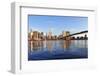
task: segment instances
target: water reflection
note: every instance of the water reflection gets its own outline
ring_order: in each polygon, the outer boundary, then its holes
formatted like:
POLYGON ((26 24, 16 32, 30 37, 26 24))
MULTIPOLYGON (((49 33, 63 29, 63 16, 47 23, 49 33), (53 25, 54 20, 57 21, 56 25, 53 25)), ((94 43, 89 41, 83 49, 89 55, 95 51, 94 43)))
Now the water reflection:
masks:
POLYGON ((72 40, 71 43, 70 47, 72 48, 76 48, 74 47, 79 48, 87 48, 88 47, 88 43, 87 40, 72 40))
POLYGON ((63 49, 65 52, 66 50, 66 49, 70 47, 71 41, 72 40, 65 41, 67 40, 61 40, 59 44, 62 50, 63 49))
POLYGON ((29 41, 28 44, 28 60, 41 60, 56 59, 67 59, 82 58, 88 58, 88 47, 87 47, 88 45, 87 40, 67 40, 69 41, 63 40, 50 40, 46 41, 29 41))
POLYGON ((28 44, 28 49, 30 52, 37 51, 53 51, 58 49, 58 48, 64 51, 68 50, 66 49, 75 48, 87 48, 88 44, 87 45, 87 40, 67 40, 69 41, 63 40, 51 40, 47 41, 29 41, 28 44))
POLYGON ((38 51, 43 49, 43 41, 29 41, 28 45, 29 43, 29 51, 38 51))

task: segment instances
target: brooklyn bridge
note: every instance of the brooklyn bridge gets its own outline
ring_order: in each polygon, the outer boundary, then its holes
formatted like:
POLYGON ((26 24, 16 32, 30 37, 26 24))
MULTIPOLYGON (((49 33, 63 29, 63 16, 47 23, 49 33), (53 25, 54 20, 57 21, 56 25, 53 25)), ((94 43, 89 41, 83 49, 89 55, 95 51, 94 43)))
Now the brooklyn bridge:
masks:
POLYGON ((87 40, 88 38, 87 34, 88 36, 88 31, 86 30, 87 31, 76 32, 78 33, 69 34, 68 36, 60 37, 59 38, 59 39, 70 40, 68 39, 75 40, 87 40))

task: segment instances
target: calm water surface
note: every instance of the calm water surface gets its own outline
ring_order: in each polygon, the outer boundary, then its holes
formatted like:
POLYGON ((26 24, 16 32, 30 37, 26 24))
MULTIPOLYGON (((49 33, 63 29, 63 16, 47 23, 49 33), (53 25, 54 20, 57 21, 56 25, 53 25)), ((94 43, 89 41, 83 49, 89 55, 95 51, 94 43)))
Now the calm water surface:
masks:
POLYGON ((72 40, 68 41, 62 40, 51 40, 47 41, 33 41, 29 42, 28 47, 28 60, 45 60, 60 59, 69 59, 84 58, 88 58, 88 43, 87 41, 89 40, 72 40))

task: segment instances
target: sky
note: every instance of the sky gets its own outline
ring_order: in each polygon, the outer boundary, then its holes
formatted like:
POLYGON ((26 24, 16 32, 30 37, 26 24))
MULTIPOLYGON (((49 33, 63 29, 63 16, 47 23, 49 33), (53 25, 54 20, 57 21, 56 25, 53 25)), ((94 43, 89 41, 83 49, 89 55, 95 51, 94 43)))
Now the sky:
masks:
POLYGON ((88 30, 88 17, 84 17, 74 16, 52 16, 48 15, 50 16, 44 15, 30 15, 28 16, 28 20, 29 32, 31 30, 35 31, 44 32, 44 34, 49 33, 47 32, 51 31, 53 35, 59 35, 64 31, 69 31, 71 34, 76 33, 82 31, 88 30))

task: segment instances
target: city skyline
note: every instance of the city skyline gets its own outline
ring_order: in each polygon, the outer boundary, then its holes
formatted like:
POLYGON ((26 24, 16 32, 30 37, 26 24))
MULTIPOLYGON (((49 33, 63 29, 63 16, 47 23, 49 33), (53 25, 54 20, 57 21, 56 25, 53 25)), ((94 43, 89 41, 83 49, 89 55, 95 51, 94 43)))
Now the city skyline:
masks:
POLYGON ((45 36, 46 34, 47 33, 51 31, 52 33, 52 35, 59 35, 64 31, 70 31, 70 33, 75 33, 83 30, 87 30, 88 22, 88 18, 86 17, 70 16, 50 16, 44 15, 46 16, 42 15, 29 15, 28 17, 28 21, 29 31, 32 31, 30 30, 35 31, 44 32, 45 36))

